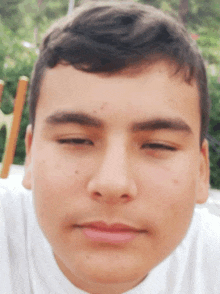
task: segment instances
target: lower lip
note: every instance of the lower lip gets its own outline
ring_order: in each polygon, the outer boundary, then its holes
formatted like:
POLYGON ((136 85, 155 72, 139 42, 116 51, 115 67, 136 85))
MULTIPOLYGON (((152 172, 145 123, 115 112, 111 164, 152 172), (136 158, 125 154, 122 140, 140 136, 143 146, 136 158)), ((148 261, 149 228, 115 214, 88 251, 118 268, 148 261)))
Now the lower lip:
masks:
POLYGON ((126 243, 132 241, 137 236, 137 232, 123 231, 116 231, 118 232, 105 231, 94 228, 84 228, 83 231, 84 235, 92 241, 99 242, 116 244, 121 243, 126 243))

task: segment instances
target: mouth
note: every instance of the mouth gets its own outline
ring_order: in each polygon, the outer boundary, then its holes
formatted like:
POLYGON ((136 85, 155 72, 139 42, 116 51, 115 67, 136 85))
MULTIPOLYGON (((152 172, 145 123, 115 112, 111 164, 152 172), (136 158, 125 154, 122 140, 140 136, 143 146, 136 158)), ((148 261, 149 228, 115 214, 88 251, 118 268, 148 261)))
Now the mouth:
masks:
POLYGON ((93 242, 110 243, 112 244, 125 243, 129 242, 133 240, 141 233, 143 233, 143 231, 130 226, 124 224, 118 223, 111 224, 109 225, 104 222, 100 221, 102 222, 98 222, 84 223, 77 227, 81 228, 83 233, 86 238, 93 242))

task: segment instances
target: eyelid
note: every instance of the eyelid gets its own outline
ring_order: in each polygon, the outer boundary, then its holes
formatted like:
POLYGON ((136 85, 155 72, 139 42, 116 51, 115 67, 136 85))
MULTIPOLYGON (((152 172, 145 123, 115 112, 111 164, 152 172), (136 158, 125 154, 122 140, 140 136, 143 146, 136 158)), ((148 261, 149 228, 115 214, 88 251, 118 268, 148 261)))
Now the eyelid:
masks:
POLYGON ((144 143, 142 146, 142 148, 148 147, 152 149, 164 150, 171 151, 176 151, 177 149, 177 148, 171 145, 163 143, 157 142, 151 142, 147 143, 144 143))
POLYGON ((75 138, 64 138, 58 139, 58 142, 61 144, 66 144, 81 145, 94 145, 92 141, 88 139, 84 138, 77 137, 75 138))

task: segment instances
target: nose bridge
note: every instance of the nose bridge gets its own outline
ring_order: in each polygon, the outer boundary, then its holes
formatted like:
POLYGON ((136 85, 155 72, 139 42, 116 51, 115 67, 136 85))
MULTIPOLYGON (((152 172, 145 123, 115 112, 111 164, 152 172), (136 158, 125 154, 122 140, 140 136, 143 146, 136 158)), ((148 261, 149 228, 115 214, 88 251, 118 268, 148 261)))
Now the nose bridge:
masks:
POLYGON ((101 165, 99 171, 99 176, 101 181, 106 185, 117 186, 118 188, 122 187, 127 184, 126 183, 128 175, 128 169, 129 165, 128 162, 129 160, 127 152, 127 148, 126 139, 122 137, 118 136, 115 137, 117 138, 109 138, 108 146, 103 156, 101 165))
POLYGON ((91 191, 94 195, 98 195, 100 199, 111 202, 116 201, 119 199, 123 199, 123 201, 133 198, 136 193, 134 182, 131 175, 130 166, 130 158, 128 150, 128 145, 126 137, 121 136, 117 135, 119 136, 110 137, 105 150, 102 157, 100 164, 96 173, 91 181, 91 191))

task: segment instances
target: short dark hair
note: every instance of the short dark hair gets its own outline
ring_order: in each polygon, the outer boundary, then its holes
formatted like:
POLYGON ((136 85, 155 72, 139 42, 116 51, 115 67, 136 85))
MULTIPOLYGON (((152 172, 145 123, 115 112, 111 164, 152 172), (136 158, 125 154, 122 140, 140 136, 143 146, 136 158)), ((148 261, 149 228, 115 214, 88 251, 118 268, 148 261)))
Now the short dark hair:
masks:
POLYGON ((75 10, 71 17, 67 17, 56 23, 49 31, 44 38, 40 48, 40 53, 33 72, 29 95, 30 117, 30 122, 34 128, 36 108, 42 80, 46 69, 55 67, 59 63, 69 64, 80 70, 93 73, 116 73, 128 67, 145 61, 150 62, 155 62, 159 60, 169 60, 177 66, 177 72, 182 71, 184 79, 188 84, 195 78, 200 96, 201 127, 200 140, 201 144, 206 136, 209 122, 210 101, 207 84, 206 72, 203 60, 199 51, 189 36, 184 26, 176 20, 157 9, 151 6, 138 3, 124 2, 117 3, 111 2, 92 2, 83 5, 75 10))

